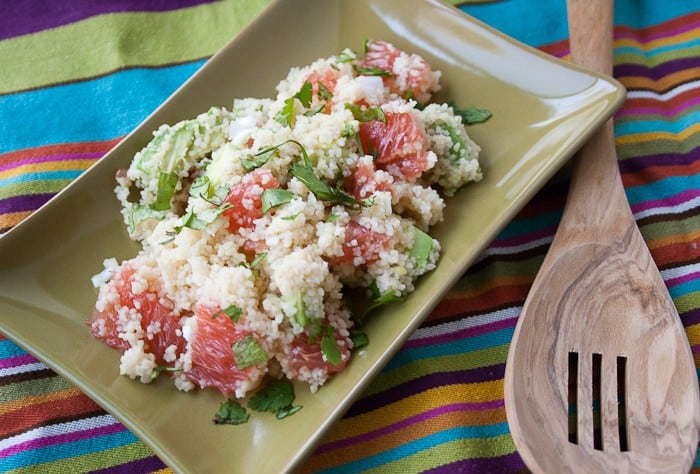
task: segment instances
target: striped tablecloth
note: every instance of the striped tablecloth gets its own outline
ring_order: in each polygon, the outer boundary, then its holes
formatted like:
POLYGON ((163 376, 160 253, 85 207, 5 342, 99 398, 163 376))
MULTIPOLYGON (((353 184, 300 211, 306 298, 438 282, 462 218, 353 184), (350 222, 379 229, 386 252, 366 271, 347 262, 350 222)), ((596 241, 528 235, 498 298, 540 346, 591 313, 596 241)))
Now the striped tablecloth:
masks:
MULTIPOLYGON (((264 7, 268 0, 129 0, 56 2, 48 0, 16 0, 4 3, 0 23, 0 233, 24 219, 108 151, 264 7)), ((503 400, 503 375, 509 343, 526 294, 556 229, 567 190, 567 178, 563 172, 548 184, 496 239, 339 423, 332 429, 304 468, 310 472, 420 472, 518 472, 526 469, 509 434, 503 400)), ((635 216, 677 306, 695 357, 700 365, 700 49, 700 2, 693 0, 620 0, 616 1, 614 74, 629 90, 626 102, 616 116, 615 132, 622 177, 635 216)), ((168 471, 165 465, 136 437, 64 379, 0 334, 0 471, 65 472, 133 472, 168 471)), ((460 8, 512 36, 555 56, 567 57, 568 49, 564 0, 505 0, 478 5, 460 4, 460 8)), ((700 473, 700 459, 692 470, 700 473)))

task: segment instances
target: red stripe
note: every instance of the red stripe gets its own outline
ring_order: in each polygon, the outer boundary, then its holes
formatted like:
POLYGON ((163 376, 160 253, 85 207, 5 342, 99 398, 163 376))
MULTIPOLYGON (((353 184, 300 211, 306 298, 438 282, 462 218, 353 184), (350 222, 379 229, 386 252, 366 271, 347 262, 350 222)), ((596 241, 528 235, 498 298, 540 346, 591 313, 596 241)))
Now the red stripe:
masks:
POLYGON ((40 157, 56 155, 80 153, 106 153, 114 147, 124 137, 117 138, 104 141, 66 143, 29 148, 0 154, 0 164, 8 164, 19 161, 40 157))

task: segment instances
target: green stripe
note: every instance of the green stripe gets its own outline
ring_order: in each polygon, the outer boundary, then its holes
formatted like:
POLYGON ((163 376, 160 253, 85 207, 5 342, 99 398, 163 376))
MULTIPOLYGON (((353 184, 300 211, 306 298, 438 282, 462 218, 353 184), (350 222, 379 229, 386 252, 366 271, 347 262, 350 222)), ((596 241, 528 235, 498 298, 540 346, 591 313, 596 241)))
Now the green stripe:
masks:
POLYGON ((679 313, 683 313, 698 309, 700 306, 700 292, 697 291, 674 298, 674 303, 677 308, 679 313))
POLYGON ((698 52, 697 46, 668 51, 664 51, 658 54, 650 55, 628 52, 615 54, 615 65, 630 64, 637 64, 650 67, 655 67, 665 62, 680 59, 693 58, 697 56, 698 52))
POLYGON ((98 76, 128 67, 159 66, 181 63, 211 56, 250 21, 270 0, 248 0, 244 2, 227 0, 220 2, 165 12, 120 13, 95 16, 69 25, 15 38, 0 42, 0 54, 3 72, 0 82, 0 94, 98 76), (76 50, 77 38, 82 38, 86 47, 76 50), (196 25, 208 25, 197 29, 196 25))
POLYGON ((512 453, 516 450, 510 433, 496 437, 454 440, 414 454, 364 472, 371 473, 404 472, 417 472, 466 459, 504 456, 512 453))
POLYGON ((55 180, 42 180, 16 183, 0 187, 0 199, 3 199, 20 195, 37 194, 52 193, 56 193, 72 182, 70 179, 59 179, 55 180))
POLYGON ((674 236, 688 234, 694 230, 700 228, 700 214, 683 219, 677 219, 660 222, 652 223, 640 226, 640 230, 646 240, 652 240, 674 236))
POLYGON ((56 375, 51 377, 45 377, 38 379, 19 382, 10 384, 4 387, 0 392, 0 404, 23 399, 29 394, 33 396, 38 396, 57 392, 68 389, 73 388, 73 385, 64 378, 56 375))
POLYGON ((641 157, 651 155, 669 153, 681 153, 685 154, 700 146, 700 133, 689 136, 687 139, 678 141, 665 139, 642 141, 621 145, 617 145, 618 158, 623 159, 641 157))
POLYGON ((462 292, 481 289, 487 285, 492 284, 493 280, 497 278, 510 277, 516 277, 520 278, 533 277, 537 273, 542 263, 546 249, 542 248, 538 254, 530 258, 523 258, 520 252, 512 254, 490 256, 493 260, 485 267, 477 271, 470 271, 466 278, 461 278, 456 282, 451 291, 458 292, 462 292), (519 260, 495 260, 503 257, 522 257, 519 260))
POLYGON ((30 474, 40 472, 46 474, 63 474, 69 472, 88 472, 103 469, 152 456, 153 452, 141 441, 112 449, 99 451, 79 456, 72 457, 42 464, 37 464, 13 471, 11 472, 30 474))
POLYGON ((476 351, 413 361, 396 369, 382 373, 380 377, 375 378, 363 395, 367 396, 382 392, 417 378, 435 373, 438 366, 440 372, 450 372, 464 370, 498 364, 505 363, 507 357, 509 344, 505 344, 476 351))

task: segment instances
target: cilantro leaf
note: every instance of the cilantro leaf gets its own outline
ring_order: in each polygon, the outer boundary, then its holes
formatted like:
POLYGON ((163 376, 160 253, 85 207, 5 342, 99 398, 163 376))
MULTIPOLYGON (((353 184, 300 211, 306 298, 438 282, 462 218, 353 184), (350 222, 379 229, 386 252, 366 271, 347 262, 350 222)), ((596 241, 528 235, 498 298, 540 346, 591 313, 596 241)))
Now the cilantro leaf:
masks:
POLYGON ((163 365, 161 365, 154 368, 153 369, 151 373, 151 380, 155 380, 161 372, 176 372, 181 371, 184 369, 177 367, 170 367, 163 365))
POLYGON ((340 365, 341 359, 341 354, 335 337, 333 328, 331 326, 327 326, 321 339, 321 347, 322 353, 327 361, 336 366, 340 365))
POLYGON ((272 208, 278 207, 293 200, 298 195, 290 191, 278 188, 273 188, 269 189, 265 189, 261 195, 262 205, 262 213, 264 214, 272 208))
POLYGON ((236 400, 227 400, 222 402, 213 420, 215 424, 226 424, 237 425, 245 423, 248 421, 250 416, 245 408, 240 405, 236 400))
POLYGON ((237 323, 243 311, 242 309, 234 305, 229 305, 228 307, 219 310, 214 313, 211 317, 213 319, 217 318, 220 314, 224 314, 230 318, 234 323, 237 323))
POLYGON ((270 147, 264 149, 257 153, 251 156, 241 159, 241 165, 248 173, 262 166, 267 163, 272 156, 277 152, 277 147, 270 147))
POLYGON ((299 99, 299 100, 305 108, 308 108, 312 100, 312 96, 313 90, 312 85, 309 81, 305 81, 301 88, 293 97, 299 99))
POLYGON ((319 100, 323 100, 325 101, 330 100, 334 97, 332 93, 322 82, 318 82, 318 90, 317 95, 319 99, 319 100))
POLYGON ((346 109, 351 111, 355 119, 361 122, 368 122, 373 120, 377 120, 386 123, 386 118, 384 113, 381 107, 371 107, 364 109, 358 104, 354 104, 346 103, 345 106, 346 109))
POLYGON ((166 215, 164 211, 159 211, 145 205, 134 205, 131 209, 129 216, 129 233, 132 234, 134 233, 136 226, 145 220, 150 218, 154 218, 160 220, 164 219, 166 215))
POLYGON ((355 207, 359 207, 361 203, 351 196, 343 191, 328 185, 322 181, 316 176, 310 163, 306 162, 304 163, 295 163, 291 169, 292 175, 304 184, 319 200, 326 201, 348 205, 355 207))
POLYGON ((491 118, 492 114, 489 110, 473 106, 465 109, 462 109, 457 106, 455 102, 452 101, 447 104, 454 110, 455 114, 460 115, 464 124, 466 125, 470 125, 484 122, 491 118))
POLYGON ((354 349, 358 349, 367 346, 369 343, 369 339, 366 333, 362 331, 355 329, 351 329, 351 340, 353 341, 353 345, 354 349))
POLYGON ((317 114, 321 112, 325 108, 326 104, 323 102, 321 103, 320 103, 315 107, 311 109, 304 113, 304 115, 309 117, 317 114))
POLYGON ((295 398, 295 396, 292 384, 287 380, 273 379, 251 397, 247 405, 250 409, 262 412, 272 412, 274 413, 291 406, 295 398))
POLYGON ((357 74, 361 75, 370 76, 394 76, 393 72, 388 70, 382 69, 375 67, 371 67, 371 68, 354 65, 353 68, 357 74))
POLYGON ((253 260, 250 264, 249 268, 254 268, 260 264, 261 264, 264 259, 266 258, 267 254, 267 252, 262 252, 257 254, 256 254, 254 259, 253 260))
POLYGON ((280 420, 292 415, 297 412, 303 408, 301 405, 291 405, 289 406, 276 411, 275 415, 278 420, 280 420))
POLYGON ((268 361, 268 357, 253 336, 249 334, 243 338, 235 342, 232 347, 237 368, 242 369, 268 361))
POLYGON ((295 121, 294 108, 295 97, 290 97, 284 101, 284 105, 275 117, 275 120, 284 125, 289 127, 293 127, 295 121))

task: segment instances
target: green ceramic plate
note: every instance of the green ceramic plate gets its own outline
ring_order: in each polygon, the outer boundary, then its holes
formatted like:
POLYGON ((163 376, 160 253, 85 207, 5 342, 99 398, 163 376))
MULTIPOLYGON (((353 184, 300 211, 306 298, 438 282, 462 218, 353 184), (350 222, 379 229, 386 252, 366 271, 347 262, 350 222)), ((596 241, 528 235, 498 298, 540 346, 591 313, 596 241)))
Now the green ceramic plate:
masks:
POLYGON ((625 90, 617 82, 560 61, 515 42, 448 5, 435 0, 403 0, 399 2, 376 0, 290 0, 276 1, 112 151, 36 213, 0 239, 0 330, 57 372, 65 376, 138 435, 174 470, 186 472, 279 472, 297 467, 326 431, 352 403, 463 272, 515 214, 603 121, 621 105, 625 90), (234 97, 272 97, 275 84, 294 66, 339 53, 346 46, 359 51, 365 38, 383 38, 406 50, 421 54, 443 73, 443 90, 437 99, 489 108, 494 116, 487 123, 470 127, 468 132, 483 147, 482 164, 486 179, 465 189, 449 200, 444 222, 430 232, 442 242, 444 253, 437 269, 420 280, 417 291, 402 303, 381 310, 366 329, 371 341, 365 355, 355 357, 347 369, 313 396, 301 386, 296 388, 298 402, 305 408, 282 422, 271 416, 256 415, 239 427, 213 425, 212 418, 222 398, 215 390, 180 393, 165 379, 146 386, 118 375, 118 353, 90 337, 85 323, 97 295, 90 282, 105 257, 130 258, 138 249, 126 236, 113 192, 115 169, 126 167, 135 151, 145 145, 158 125, 192 117, 214 105, 230 106, 234 97))

